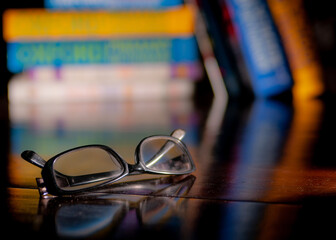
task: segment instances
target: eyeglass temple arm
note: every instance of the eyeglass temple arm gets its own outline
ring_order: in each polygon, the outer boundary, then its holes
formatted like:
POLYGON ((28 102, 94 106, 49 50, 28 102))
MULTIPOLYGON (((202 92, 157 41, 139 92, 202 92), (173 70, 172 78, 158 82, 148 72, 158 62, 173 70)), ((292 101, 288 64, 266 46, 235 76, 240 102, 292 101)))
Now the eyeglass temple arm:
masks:
MULTIPOLYGON (((161 148, 146 164, 147 167, 150 167, 161 159, 163 155, 167 153, 174 145, 174 143, 167 141, 161 148)), ((186 133, 184 130, 180 129, 175 129, 171 134, 171 136, 176 138, 180 140, 182 140, 186 133)))
POLYGON ((43 168, 46 162, 43 158, 33 151, 29 150, 25 150, 27 151, 22 152, 21 157, 25 160, 32 164, 41 168, 43 168))
MULTIPOLYGON (((78 177, 69 176, 62 174, 56 171, 56 175, 64 180, 68 182, 68 184, 72 186, 81 185, 81 182, 85 184, 97 181, 100 181, 111 177, 111 173, 110 172, 94 174, 95 175, 99 176, 100 177, 94 180, 96 181, 90 181, 91 177, 92 179, 92 173, 91 175, 83 176, 76 176, 78 177)), ((44 159, 35 152, 30 150, 25 150, 21 155, 22 158, 28 162, 32 164, 41 168, 43 168, 46 162, 44 159)))

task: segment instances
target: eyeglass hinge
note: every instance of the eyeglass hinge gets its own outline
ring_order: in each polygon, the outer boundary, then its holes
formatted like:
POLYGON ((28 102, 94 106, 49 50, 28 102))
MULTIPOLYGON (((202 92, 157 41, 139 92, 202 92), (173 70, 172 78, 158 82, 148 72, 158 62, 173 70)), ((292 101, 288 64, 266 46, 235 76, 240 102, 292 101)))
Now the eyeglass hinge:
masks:
POLYGON ((36 178, 36 180, 39 192, 41 198, 50 198, 51 196, 48 192, 44 183, 44 182, 42 178, 36 178))

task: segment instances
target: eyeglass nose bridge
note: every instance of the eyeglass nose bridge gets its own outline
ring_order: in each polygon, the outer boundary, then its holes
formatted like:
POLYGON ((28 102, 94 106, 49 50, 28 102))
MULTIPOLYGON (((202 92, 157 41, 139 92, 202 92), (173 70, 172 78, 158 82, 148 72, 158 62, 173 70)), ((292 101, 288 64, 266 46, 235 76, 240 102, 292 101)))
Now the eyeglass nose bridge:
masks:
POLYGON ((126 174, 130 176, 133 175, 137 175, 145 173, 146 171, 142 165, 142 163, 141 165, 138 161, 137 163, 133 165, 134 164, 128 164, 128 174, 126 174))

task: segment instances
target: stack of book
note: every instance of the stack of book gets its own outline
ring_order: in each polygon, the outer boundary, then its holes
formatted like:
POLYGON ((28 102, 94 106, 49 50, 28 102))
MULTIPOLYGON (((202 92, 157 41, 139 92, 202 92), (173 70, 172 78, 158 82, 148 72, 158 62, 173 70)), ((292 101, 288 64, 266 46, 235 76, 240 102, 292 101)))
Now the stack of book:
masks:
POLYGON ((8 84, 9 102, 26 102, 93 101, 99 101, 132 99, 187 98, 193 94, 194 80, 199 78, 202 74, 198 62, 198 50, 194 34, 194 26, 195 18, 193 8, 179 0, 135 1, 87 1, 80 3, 74 0, 65 2, 56 0, 44 2, 46 6, 53 9, 11 9, 6 11, 3 16, 3 35, 7 45, 7 65, 9 70, 15 74, 8 84))

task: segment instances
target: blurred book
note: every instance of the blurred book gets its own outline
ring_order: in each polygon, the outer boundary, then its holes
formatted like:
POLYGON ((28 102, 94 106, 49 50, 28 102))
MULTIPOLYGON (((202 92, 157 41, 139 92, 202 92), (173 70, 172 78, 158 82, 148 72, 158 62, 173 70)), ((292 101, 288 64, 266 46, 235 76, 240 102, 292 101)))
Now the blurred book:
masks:
POLYGON ((130 11, 112 11, 112 9, 104 10, 87 10, 77 11, 61 10, 49 11, 45 9, 10 9, 5 11, 3 17, 3 34, 5 41, 10 42, 35 41, 48 40, 72 40, 77 39, 84 40, 98 38, 113 38, 151 36, 182 36, 192 35, 194 31, 194 19, 192 7, 186 5, 182 5, 177 7, 171 8, 154 10, 130 11))
POLYGON ((162 37, 148 38, 97 39, 89 41, 80 40, 78 41, 48 41, 42 42, 38 41, 32 42, 9 42, 7 45, 7 61, 8 69, 15 73, 38 66, 51 66, 60 67, 64 65, 70 65, 109 64, 123 64, 146 63, 168 63, 172 64, 193 63, 198 61, 198 54, 196 42, 194 36, 187 36, 189 37, 171 38, 162 37))
POLYGON ((157 79, 158 82, 161 79, 168 79, 184 78, 193 81, 199 80, 202 76, 203 72, 199 62, 175 64, 164 63, 147 63, 125 64, 89 64, 84 67, 80 65, 65 65, 60 67, 48 66, 40 66, 29 69, 27 78, 34 82, 49 81, 82 81, 82 79, 92 79, 92 81, 99 79, 111 79, 111 82, 116 81, 120 81, 132 79, 136 79, 139 81, 151 79, 157 79))
POLYGON ((183 0, 145 0, 147 1, 141 0, 122 0, 124 1, 116 0, 84 0, 86 1, 78 0, 44 0, 44 4, 46 8, 55 9, 88 9, 86 8, 95 9, 157 9, 177 6, 183 4, 183 0))
POLYGON ((285 93, 291 91, 293 83, 292 77, 282 43, 268 7, 266 0, 253 0, 249 1, 227 0, 220 0, 227 4, 228 11, 232 19, 235 32, 239 41, 244 61, 245 61, 251 81, 252 88, 257 98, 266 98, 285 93))
POLYGON ((8 98, 10 103, 36 103, 73 102, 87 102, 91 101, 98 102, 125 101, 135 100, 133 101, 172 99, 180 99, 191 98, 194 92, 194 83, 188 79, 172 79, 168 78, 156 79, 148 78, 150 79, 109 79, 83 79, 71 81, 31 81, 27 74, 22 73, 14 76, 10 81, 8 85, 8 98))
POLYGON ((242 61, 237 56, 238 54, 236 44, 233 43, 232 35, 230 31, 231 24, 230 19, 224 18, 222 11, 224 10, 217 0, 213 1, 202 0, 198 2, 201 13, 204 17, 208 33, 211 39, 211 43, 213 47, 215 56, 218 62, 219 68, 227 90, 230 97, 236 98, 237 97, 247 97, 251 96, 251 90, 249 80, 245 77, 247 76, 242 68, 242 61))
POLYGON ((295 99, 304 99, 317 97, 322 95, 325 91, 322 66, 318 56, 317 46, 314 40, 313 35, 312 28, 305 11, 303 0, 267 0, 271 12, 281 37, 290 65, 294 80, 293 93, 295 99))

